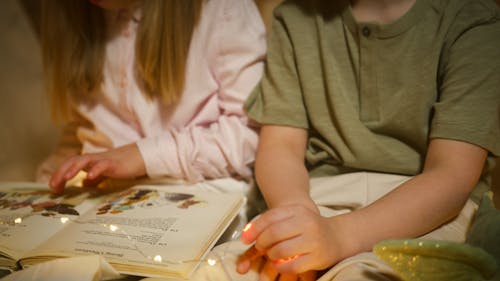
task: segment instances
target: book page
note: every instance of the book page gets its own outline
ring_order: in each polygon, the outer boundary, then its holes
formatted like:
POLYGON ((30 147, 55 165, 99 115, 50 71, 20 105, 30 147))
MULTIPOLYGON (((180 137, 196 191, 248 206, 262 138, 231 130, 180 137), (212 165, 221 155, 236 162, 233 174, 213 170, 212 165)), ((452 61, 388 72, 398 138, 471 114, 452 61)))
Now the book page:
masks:
POLYGON ((95 190, 78 188, 68 188, 63 194, 57 195, 53 194, 47 185, 32 183, 1 183, 0 188, 0 250, 3 255, 15 260, 19 259, 23 254, 39 245, 79 216, 99 203, 103 199, 100 195, 96 195, 95 190))
POLYGON ((244 202, 243 195, 201 191, 197 186, 138 186, 127 190, 109 199, 94 210, 84 215, 69 227, 60 232, 28 256, 66 256, 95 254, 102 255, 121 273, 153 277, 158 276, 173 276, 185 278, 190 274, 236 215, 244 202))

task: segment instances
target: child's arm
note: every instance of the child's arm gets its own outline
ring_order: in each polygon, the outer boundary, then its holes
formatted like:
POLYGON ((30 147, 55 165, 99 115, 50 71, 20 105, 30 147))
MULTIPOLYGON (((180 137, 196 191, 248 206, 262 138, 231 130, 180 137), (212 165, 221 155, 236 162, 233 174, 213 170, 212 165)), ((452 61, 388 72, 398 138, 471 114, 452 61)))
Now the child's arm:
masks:
POLYGON ((132 143, 124 146, 108 150, 106 152, 77 155, 69 158, 54 172, 50 180, 49 185, 54 191, 58 193, 63 191, 67 181, 74 177, 81 169, 87 172, 87 176, 85 180, 89 182, 98 182, 105 177, 121 179, 132 179, 146 175, 144 162, 136 144, 132 143))
POLYGON ((366 250, 370 250, 375 243, 384 239, 402 237, 415 237, 429 232, 457 215, 463 207, 471 192, 479 180, 487 155, 487 151, 475 145, 459 141, 440 139, 432 139, 430 143, 422 173, 409 180, 396 189, 367 207, 339 218, 338 222, 345 226, 347 231, 352 234, 351 242, 353 253, 366 250))
POLYGON ((307 140, 307 131, 304 129, 291 127, 266 125, 261 128, 258 148, 256 157, 255 172, 256 179, 259 186, 268 206, 272 208, 284 205, 299 204, 303 205, 317 212, 317 208, 309 195, 309 177, 304 162, 307 140))
MULTIPOLYGON (((324 269, 345 258, 363 251, 369 251, 376 242, 389 238, 408 237, 415 237, 432 230, 458 214, 479 179, 487 153, 484 149, 468 143, 450 140, 434 139, 430 144, 423 172, 400 186, 392 192, 367 207, 354 212, 329 218, 324 218, 300 205, 274 206, 274 208, 253 222, 252 228, 244 234, 244 241, 251 243, 255 241, 257 250, 265 251, 268 258, 274 261, 295 257, 285 262, 275 262, 275 270, 284 273, 299 273, 314 269, 324 269)), ((276 190, 263 183, 278 184, 269 180, 260 180, 262 190, 276 190)), ((295 193, 287 189, 283 189, 280 195, 286 198, 295 193)), ((280 196, 267 192, 266 200, 280 196)), ((294 178, 295 173, 285 173, 294 178)))

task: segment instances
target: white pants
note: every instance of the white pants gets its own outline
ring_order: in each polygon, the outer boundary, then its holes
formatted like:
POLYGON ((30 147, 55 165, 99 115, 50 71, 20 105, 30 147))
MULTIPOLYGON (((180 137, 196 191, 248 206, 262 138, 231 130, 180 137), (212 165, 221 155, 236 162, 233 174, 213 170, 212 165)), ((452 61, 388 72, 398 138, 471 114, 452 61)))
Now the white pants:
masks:
MULTIPOLYGON (((311 179, 311 196, 318 206, 323 216, 332 216, 352 211, 368 205, 410 178, 405 176, 361 172, 337 176, 311 179)), ((249 247, 238 241, 231 241, 215 247, 209 255, 209 258, 219 261, 214 266, 204 262, 192 276, 190 280, 197 281, 258 281, 258 273, 255 268, 243 276, 236 272, 235 265, 239 255, 249 247)), ((354 256, 342 261, 333 267, 322 276, 318 281, 339 281, 398 280, 391 269, 371 252, 366 252, 354 256)), ((460 213, 454 220, 421 237, 422 238, 460 242, 464 242, 466 234, 478 205, 469 200, 460 213)), ((167 279, 159 279, 147 278, 148 281, 157 280, 169 280, 167 279)))

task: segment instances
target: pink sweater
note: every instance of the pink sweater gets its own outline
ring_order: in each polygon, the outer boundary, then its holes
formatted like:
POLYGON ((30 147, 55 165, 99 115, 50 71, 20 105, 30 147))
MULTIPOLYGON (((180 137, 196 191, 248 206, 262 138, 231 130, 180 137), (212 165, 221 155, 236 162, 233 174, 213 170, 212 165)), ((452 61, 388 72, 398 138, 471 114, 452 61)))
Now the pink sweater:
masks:
MULTIPOLYGON (((144 160, 148 176, 153 177, 165 176, 193 181, 233 176, 251 177, 249 164, 253 162, 258 139, 256 132, 248 127, 242 104, 261 77, 266 48, 265 41, 265 28, 253 0, 207 0, 199 24, 193 36, 188 56, 185 88, 180 100, 176 105, 166 107, 158 101, 151 101, 142 94, 134 77, 134 45, 137 21, 133 16, 118 12, 110 16, 110 30, 116 34, 107 45, 107 56, 104 68, 104 80, 99 102, 91 106, 82 104, 74 107, 83 120, 68 128, 60 150, 65 150, 64 146, 76 146, 70 135, 77 135, 75 140, 82 144, 82 153, 96 152, 136 142, 144 160)), ((54 156, 44 164, 45 174, 50 173, 56 165, 54 156)))

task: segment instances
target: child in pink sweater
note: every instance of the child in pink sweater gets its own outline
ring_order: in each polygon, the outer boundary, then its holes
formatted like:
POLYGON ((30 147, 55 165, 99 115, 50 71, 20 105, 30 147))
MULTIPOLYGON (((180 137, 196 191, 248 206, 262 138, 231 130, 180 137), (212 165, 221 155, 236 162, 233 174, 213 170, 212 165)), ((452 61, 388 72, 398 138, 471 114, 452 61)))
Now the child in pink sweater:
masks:
POLYGON ((194 182, 210 179, 228 177, 248 179, 252 176, 249 164, 253 163, 257 142, 257 133, 248 126, 242 104, 261 76, 265 51, 265 28, 253 1, 212 0, 154 1, 126 0, 119 1, 103 0, 57 1, 43 1, 42 47, 47 86, 54 114, 66 123, 61 141, 56 151, 38 169, 38 181, 47 181, 56 192, 62 192, 66 182, 82 170, 87 172, 85 183, 94 185, 105 178, 128 179, 143 177, 167 177, 194 182))

